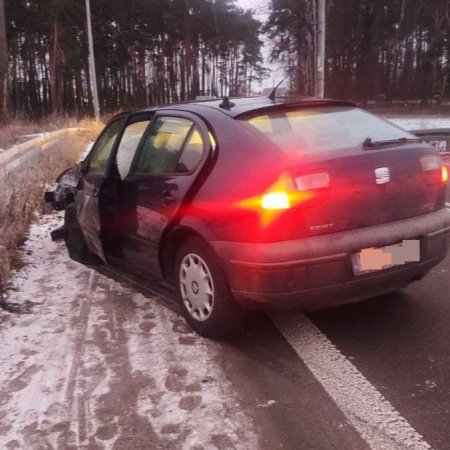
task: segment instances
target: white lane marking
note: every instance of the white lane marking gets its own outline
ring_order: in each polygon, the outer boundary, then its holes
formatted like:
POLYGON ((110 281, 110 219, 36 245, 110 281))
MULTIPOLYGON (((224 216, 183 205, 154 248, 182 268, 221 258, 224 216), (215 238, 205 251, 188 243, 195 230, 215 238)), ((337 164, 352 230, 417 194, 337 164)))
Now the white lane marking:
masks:
POLYGON ((303 313, 291 311, 287 312, 278 312, 271 315, 273 321, 293 348, 353 426, 372 449, 430 449, 430 446, 395 409, 383 396, 303 313))

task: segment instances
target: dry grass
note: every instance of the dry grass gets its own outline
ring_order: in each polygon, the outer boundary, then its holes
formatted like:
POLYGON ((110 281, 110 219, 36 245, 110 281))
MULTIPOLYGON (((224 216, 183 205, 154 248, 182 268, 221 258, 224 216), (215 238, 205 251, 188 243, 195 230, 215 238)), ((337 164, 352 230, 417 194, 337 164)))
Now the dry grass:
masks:
POLYGON ((30 225, 46 207, 43 198, 47 185, 54 183, 56 177, 62 170, 73 165, 77 162, 89 143, 97 136, 103 125, 96 122, 85 122, 77 126, 83 126, 84 129, 69 137, 60 138, 36 156, 33 162, 32 168, 28 168, 14 172, 14 176, 10 176, 0 180, 0 292, 12 268, 17 265, 17 247, 23 239, 30 225))
POLYGON ((41 122, 32 122, 20 120, 13 120, 0 126, 0 152, 9 148, 15 144, 21 141, 21 137, 27 135, 47 131, 53 131, 65 128, 87 127, 89 128, 93 122, 88 120, 79 121, 75 119, 62 116, 63 117, 51 117, 41 122))

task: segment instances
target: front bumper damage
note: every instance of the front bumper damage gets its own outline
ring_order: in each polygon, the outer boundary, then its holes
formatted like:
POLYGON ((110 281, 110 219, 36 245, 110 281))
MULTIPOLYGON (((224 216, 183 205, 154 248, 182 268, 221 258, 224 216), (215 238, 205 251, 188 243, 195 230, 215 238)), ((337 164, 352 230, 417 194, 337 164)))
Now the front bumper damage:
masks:
MULTIPOLYGON (((44 199, 46 203, 51 203, 54 209, 60 211, 65 209, 70 204, 74 202, 74 201, 80 178, 80 169, 79 165, 68 168, 58 176, 56 180, 56 185, 54 191, 47 191, 44 195, 44 199)), ((50 232, 53 241, 64 239, 64 226, 60 227, 50 232)))

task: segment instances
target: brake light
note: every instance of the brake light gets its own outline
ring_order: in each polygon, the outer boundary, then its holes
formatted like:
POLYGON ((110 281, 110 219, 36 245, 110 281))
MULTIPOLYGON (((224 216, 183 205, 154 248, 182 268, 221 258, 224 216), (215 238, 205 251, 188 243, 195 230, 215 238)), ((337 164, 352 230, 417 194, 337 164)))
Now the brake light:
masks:
POLYGON ((448 169, 443 163, 442 159, 436 155, 427 155, 422 157, 420 161, 422 169, 424 173, 426 183, 431 186, 434 185, 438 185, 441 183, 447 183, 448 179, 448 169))
POLYGON ((286 192, 270 192, 263 195, 261 202, 261 207, 266 210, 281 210, 288 209, 292 206, 289 198, 289 194, 286 192))
POLYGON ((261 227, 265 228, 271 224, 285 212, 298 206, 301 204, 312 201, 316 196, 315 190, 329 184, 329 178, 327 173, 323 178, 321 173, 319 178, 314 178, 314 176, 308 175, 294 179, 289 173, 283 173, 278 179, 259 195, 241 200, 234 205, 238 208, 259 213, 261 227), (316 187, 313 189, 306 189, 307 185, 316 187))
POLYGON ((448 170, 446 166, 444 165, 441 170, 441 178, 443 183, 446 183, 448 180, 448 170))
POLYGON ((293 184, 291 177, 284 175, 262 196, 261 203, 261 207, 266 210, 282 210, 291 208, 292 204, 297 204, 311 197, 310 191, 329 187, 330 179, 328 172, 322 172, 296 177, 293 184))

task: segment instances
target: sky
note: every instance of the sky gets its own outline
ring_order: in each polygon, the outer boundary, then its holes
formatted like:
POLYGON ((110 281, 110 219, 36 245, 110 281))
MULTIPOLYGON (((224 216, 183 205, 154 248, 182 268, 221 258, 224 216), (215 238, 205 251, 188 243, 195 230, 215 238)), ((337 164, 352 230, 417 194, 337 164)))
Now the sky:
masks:
MULTIPOLYGON (((269 0, 236 0, 236 4, 245 9, 253 9, 258 16, 264 16, 264 14, 267 18, 267 14, 269 7, 269 0)), ((259 18, 262 19, 262 17, 259 18)))
MULTIPOLYGON (((275 63, 269 63, 270 48, 267 39, 264 39, 264 47, 262 50, 265 66, 271 70, 271 76, 263 81, 262 85, 259 88, 271 87, 275 85, 284 78, 284 73, 282 69, 280 69, 279 65, 275 63)), ((236 4, 245 9, 250 9, 254 10, 254 16, 263 23, 268 19, 269 6, 270 0, 236 0, 236 4)))

